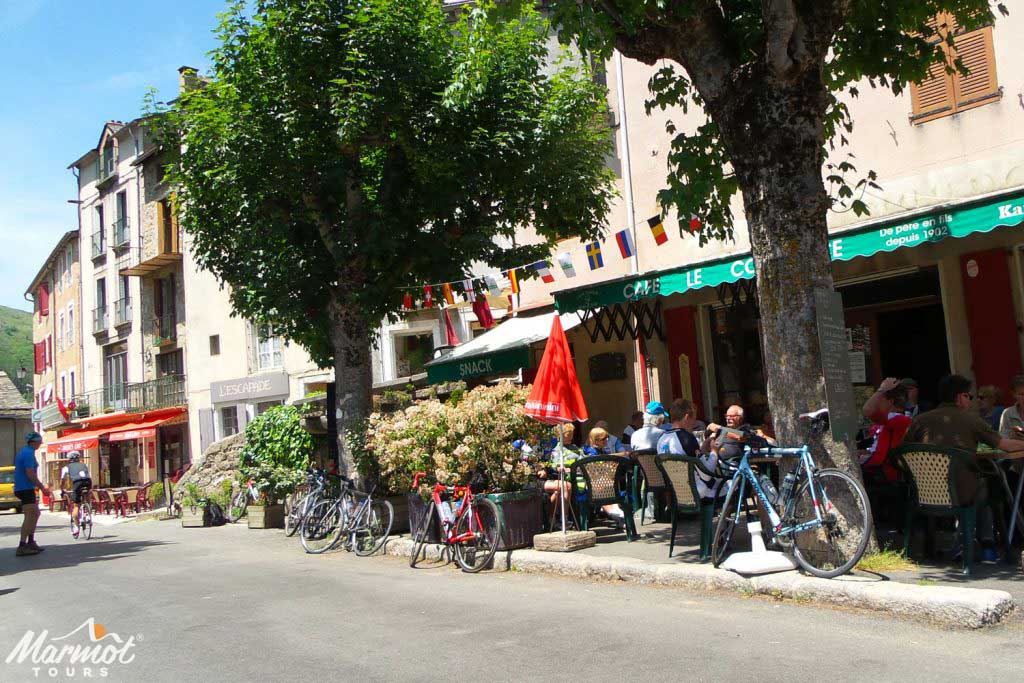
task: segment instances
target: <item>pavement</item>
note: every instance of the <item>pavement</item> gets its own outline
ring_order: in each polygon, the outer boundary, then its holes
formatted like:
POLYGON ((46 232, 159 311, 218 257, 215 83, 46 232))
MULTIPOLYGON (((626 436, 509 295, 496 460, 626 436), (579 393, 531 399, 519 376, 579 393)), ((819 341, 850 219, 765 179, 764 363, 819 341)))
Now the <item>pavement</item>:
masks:
MULTIPOLYGON (((98 528, 92 540, 72 542, 62 519, 47 515, 37 540, 48 549, 36 557, 16 558, 13 552, 20 516, 0 513, 0 606, 11 617, 0 623, 0 658, 6 658, 27 631, 59 638, 91 619, 130 646, 131 661, 107 665, 108 680, 281 680, 308 677, 376 680, 434 680, 455 675, 487 680, 563 680, 568 676, 611 682, 663 676, 693 681, 756 673, 759 678, 809 680, 824 677, 841 680, 912 677, 916 680, 989 680, 995 677, 1019 678, 1023 623, 1015 621, 977 631, 947 629, 855 611, 820 609, 793 602, 576 579, 502 571, 470 575, 436 563, 415 571, 397 557, 358 558, 342 551, 311 557, 282 532, 249 530, 242 525, 186 530, 174 522, 143 521, 98 528)), ((0 663, 0 680, 62 679, 67 670, 34 673, 30 661, 0 663)), ((83 666, 76 666, 72 678, 84 678, 83 666)))

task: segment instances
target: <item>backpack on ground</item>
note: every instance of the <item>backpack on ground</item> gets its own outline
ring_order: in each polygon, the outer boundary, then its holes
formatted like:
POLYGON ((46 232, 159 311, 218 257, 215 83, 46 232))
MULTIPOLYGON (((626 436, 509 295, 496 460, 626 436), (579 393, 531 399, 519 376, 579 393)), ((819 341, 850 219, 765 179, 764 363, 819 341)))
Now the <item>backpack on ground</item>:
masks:
POLYGON ((205 514, 207 523, 211 526, 221 526, 226 524, 226 517, 221 506, 215 502, 209 501, 207 504, 205 514))

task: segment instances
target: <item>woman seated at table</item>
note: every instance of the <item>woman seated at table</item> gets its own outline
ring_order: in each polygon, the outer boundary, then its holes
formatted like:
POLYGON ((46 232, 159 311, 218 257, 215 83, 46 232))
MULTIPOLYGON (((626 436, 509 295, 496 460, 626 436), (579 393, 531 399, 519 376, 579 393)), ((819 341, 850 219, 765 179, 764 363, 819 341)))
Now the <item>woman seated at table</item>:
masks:
POLYGON ((550 495, 549 500, 552 505, 559 505, 559 470, 563 471, 563 479, 561 483, 563 494, 569 503, 570 484, 568 480, 569 470, 580 455, 576 447, 573 443, 575 428, 571 422, 566 424, 554 427, 555 445, 550 454, 550 461, 543 464, 537 475, 543 482, 543 491, 550 495))
MULTIPOLYGON (((584 447, 583 454, 586 456, 615 454, 611 451, 609 444, 609 433, 604 429, 600 427, 595 427, 589 432, 588 439, 588 444, 584 447)), ((624 525, 625 515, 620 506, 616 504, 602 506, 601 510, 619 525, 624 525)), ((578 484, 585 486, 582 481, 578 484)))

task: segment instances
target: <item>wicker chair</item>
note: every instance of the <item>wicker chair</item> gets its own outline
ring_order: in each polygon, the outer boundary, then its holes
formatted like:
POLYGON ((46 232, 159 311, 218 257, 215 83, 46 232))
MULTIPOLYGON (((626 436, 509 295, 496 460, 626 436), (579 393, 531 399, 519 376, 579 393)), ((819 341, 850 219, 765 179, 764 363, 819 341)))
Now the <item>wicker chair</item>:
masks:
POLYGON ((150 490, 152 486, 152 482, 151 482, 144 485, 140 490, 138 496, 139 512, 152 510, 153 506, 150 500, 150 490))
POLYGON ((671 517, 672 527, 669 554, 670 559, 673 553, 679 513, 700 513, 700 561, 706 561, 710 558, 715 504, 702 502, 696 487, 694 458, 686 455, 668 454, 660 454, 655 457, 656 466, 666 482, 672 498, 671 517))
POLYGON ((641 515, 641 526, 644 522, 646 509, 645 493, 653 493, 656 501, 660 493, 666 491, 669 487, 662 473, 655 462, 657 452, 653 449, 631 451, 629 455, 638 462, 633 477, 633 505, 639 507, 641 515))
POLYGON ((130 512, 136 513, 136 514, 142 511, 140 505, 140 496, 139 496, 141 489, 135 488, 126 489, 122 494, 123 498, 122 514, 126 515, 130 512))
POLYGON ((580 519, 580 529, 588 530, 590 517, 604 505, 618 504, 623 508, 628 541, 637 539, 631 499, 631 485, 632 471, 637 462, 631 458, 614 455, 596 455, 576 460, 571 466, 570 481, 576 494, 580 519), (580 487, 578 482, 583 482, 584 486, 580 487))
POLYGON ((972 570, 978 501, 977 493, 980 486, 980 471, 972 453, 958 449, 922 444, 906 443, 891 452, 890 457, 906 475, 910 486, 904 533, 904 554, 908 555, 915 516, 926 515, 953 516, 957 518, 963 547, 963 574, 970 575, 972 570))

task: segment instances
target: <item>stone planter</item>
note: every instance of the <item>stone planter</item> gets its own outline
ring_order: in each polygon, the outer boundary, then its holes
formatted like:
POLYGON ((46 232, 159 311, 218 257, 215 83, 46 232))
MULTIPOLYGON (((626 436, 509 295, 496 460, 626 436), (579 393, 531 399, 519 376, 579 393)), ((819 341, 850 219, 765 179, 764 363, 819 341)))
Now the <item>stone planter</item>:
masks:
POLYGON ((204 527, 209 525, 205 506, 186 506, 182 507, 181 519, 182 527, 190 528, 193 527, 204 527))
POLYGON ((279 529, 284 528, 284 505, 278 504, 273 505, 251 505, 247 507, 247 516, 248 528, 253 529, 279 529))
POLYGON ((393 508, 393 521, 391 530, 391 534, 409 533, 410 529, 409 524, 409 501, 407 495, 386 496, 385 500, 389 501, 393 508))
MULTIPOLYGON (((428 503, 423 502, 418 493, 411 492, 406 494, 406 498, 408 509, 408 520, 410 533, 415 533, 423 516, 428 511, 428 503)), ((433 515, 428 528, 426 541, 430 543, 440 543, 440 533, 436 511, 433 515)))
POLYGON ((487 497, 497 504, 502 518, 502 536, 498 547, 499 551, 525 548, 533 545, 533 537, 543 531, 543 495, 538 491, 522 491, 509 493, 488 494, 487 497))

